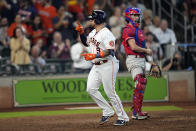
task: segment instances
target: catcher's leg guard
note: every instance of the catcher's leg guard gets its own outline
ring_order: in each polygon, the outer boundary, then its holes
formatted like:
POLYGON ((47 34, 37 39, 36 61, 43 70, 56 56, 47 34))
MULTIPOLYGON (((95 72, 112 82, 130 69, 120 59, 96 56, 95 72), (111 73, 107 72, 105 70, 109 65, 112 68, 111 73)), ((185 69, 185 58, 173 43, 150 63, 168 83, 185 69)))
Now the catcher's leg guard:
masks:
POLYGON ((141 111, 143 100, 145 88, 146 88, 147 80, 144 74, 138 74, 134 79, 134 80, 136 87, 134 91, 133 98, 133 113, 132 118, 135 119, 145 119, 149 116, 148 115, 147 113, 144 113, 141 111))

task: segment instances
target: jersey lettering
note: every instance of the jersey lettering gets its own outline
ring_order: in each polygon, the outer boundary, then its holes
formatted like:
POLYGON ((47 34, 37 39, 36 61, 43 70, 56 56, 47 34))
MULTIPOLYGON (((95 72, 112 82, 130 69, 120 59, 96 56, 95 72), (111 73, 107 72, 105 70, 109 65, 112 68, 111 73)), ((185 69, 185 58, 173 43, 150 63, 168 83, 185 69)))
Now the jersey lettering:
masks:
POLYGON ((95 29, 89 33, 88 38, 87 36, 88 45, 91 47, 92 53, 97 54, 104 50, 109 49, 114 49, 115 47, 115 38, 111 32, 107 28, 103 28, 103 29, 98 32, 100 33, 96 33, 96 30, 95 29))
POLYGON ((99 48, 100 42, 98 42, 94 37, 90 38, 90 42, 94 43, 92 44, 96 46, 96 49, 97 53, 100 53, 100 46, 99 48))
POLYGON ((100 41, 99 43, 93 36, 91 39, 90 37, 90 42, 94 43, 93 44, 93 45, 98 46, 100 45, 100 41))

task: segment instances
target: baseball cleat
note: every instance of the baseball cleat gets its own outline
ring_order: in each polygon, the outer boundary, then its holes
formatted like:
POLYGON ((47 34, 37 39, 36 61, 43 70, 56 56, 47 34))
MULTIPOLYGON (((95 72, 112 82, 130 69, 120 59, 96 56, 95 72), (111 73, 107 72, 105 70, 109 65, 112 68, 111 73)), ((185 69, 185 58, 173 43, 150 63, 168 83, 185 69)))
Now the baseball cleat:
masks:
POLYGON ((148 117, 146 118, 150 118, 150 114, 149 116, 148 112, 140 112, 142 113, 146 116, 148 117))
POLYGON ((113 124, 116 126, 120 126, 127 125, 128 121, 122 120, 117 120, 116 123, 113 124))
POLYGON ((101 125, 108 121, 109 121, 110 118, 114 116, 113 115, 111 116, 102 116, 102 118, 99 123, 101 125))
POLYGON ((149 117, 148 113, 144 112, 146 113, 141 112, 140 113, 134 114, 132 114, 132 119, 135 120, 144 120, 148 118, 149 118, 149 117))

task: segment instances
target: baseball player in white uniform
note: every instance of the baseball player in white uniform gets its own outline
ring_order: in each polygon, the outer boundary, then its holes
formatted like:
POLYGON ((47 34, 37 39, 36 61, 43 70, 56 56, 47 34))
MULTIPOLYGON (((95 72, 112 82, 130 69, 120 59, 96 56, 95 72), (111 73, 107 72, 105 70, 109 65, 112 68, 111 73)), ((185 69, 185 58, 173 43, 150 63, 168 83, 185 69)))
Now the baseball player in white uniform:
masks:
POLYGON ((106 122, 114 115, 114 111, 110 105, 104 98, 98 90, 101 84, 103 84, 104 90, 112 105, 118 117, 118 119, 114 125, 125 125, 129 120, 129 118, 124 110, 121 102, 115 90, 115 82, 117 74, 119 67, 119 62, 116 58, 114 54, 115 42, 115 38, 109 29, 105 27, 106 15, 104 11, 100 10, 94 10, 89 18, 90 25, 94 27, 95 29, 91 31, 87 37, 85 36, 83 27, 78 23, 78 25, 76 29, 80 34, 81 39, 84 45, 89 46, 91 49, 91 53, 83 54, 84 58, 88 61, 91 60, 94 64, 89 74, 88 78, 87 87, 87 91, 92 98, 102 110, 103 114, 101 119, 100 124, 104 124, 106 122))

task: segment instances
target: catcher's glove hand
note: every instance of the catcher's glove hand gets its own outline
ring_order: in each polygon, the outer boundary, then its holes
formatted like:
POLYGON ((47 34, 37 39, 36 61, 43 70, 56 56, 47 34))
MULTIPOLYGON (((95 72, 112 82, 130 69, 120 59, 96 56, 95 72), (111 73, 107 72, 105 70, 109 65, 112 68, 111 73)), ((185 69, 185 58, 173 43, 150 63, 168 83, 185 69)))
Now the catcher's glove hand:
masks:
POLYGON ((160 67, 157 65, 152 65, 150 69, 149 76, 150 76, 158 78, 162 76, 162 73, 160 67))

